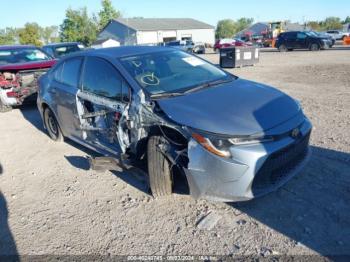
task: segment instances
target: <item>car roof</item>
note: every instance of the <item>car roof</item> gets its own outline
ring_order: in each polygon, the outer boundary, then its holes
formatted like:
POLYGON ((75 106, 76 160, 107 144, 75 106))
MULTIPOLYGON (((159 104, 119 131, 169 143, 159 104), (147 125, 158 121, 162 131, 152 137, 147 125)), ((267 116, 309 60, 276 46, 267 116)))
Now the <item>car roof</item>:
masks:
POLYGON ((124 46, 120 47, 116 47, 97 49, 92 49, 75 53, 73 53, 65 57, 66 58, 78 56, 90 55, 103 56, 108 57, 112 59, 130 56, 142 55, 143 54, 153 53, 165 51, 174 51, 174 49, 170 47, 150 46, 124 46))
POLYGON ((1 45, 0 48, 0 50, 16 49, 22 49, 33 48, 37 48, 36 46, 32 45, 1 45))
POLYGON ((80 45, 80 43, 78 42, 64 42, 60 43, 51 43, 44 46, 42 47, 52 47, 67 46, 76 45, 80 45))

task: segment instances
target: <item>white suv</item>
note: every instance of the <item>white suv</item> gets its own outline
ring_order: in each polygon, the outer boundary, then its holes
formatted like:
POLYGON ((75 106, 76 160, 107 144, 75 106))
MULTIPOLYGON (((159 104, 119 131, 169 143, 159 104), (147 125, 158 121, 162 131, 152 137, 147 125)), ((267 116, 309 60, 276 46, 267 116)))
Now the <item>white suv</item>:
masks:
POLYGON ((345 32, 337 30, 330 30, 325 33, 331 36, 335 39, 338 40, 342 40, 346 37, 349 37, 349 33, 347 32, 345 32))

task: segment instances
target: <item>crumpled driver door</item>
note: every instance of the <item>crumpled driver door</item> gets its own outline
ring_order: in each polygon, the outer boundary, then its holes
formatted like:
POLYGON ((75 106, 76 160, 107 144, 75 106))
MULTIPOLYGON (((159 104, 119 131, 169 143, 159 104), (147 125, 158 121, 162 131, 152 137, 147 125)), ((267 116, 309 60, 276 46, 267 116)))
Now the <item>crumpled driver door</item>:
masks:
POLYGON ((119 122, 124 112, 127 108, 127 104, 114 100, 95 95, 84 91, 79 91, 77 95, 77 109, 80 121, 80 125, 83 141, 95 148, 114 155, 118 155, 123 152, 119 142, 118 133, 119 122))

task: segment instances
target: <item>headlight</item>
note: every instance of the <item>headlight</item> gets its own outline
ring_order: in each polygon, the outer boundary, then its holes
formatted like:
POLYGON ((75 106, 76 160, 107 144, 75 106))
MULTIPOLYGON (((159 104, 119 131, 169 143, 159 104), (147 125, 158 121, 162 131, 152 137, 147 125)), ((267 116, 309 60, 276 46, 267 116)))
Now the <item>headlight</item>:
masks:
POLYGON ((194 140, 195 140, 207 150, 212 153, 218 156, 228 158, 232 155, 231 154, 229 150, 229 147, 233 145, 227 140, 221 139, 215 139, 211 138, 211 139, 205 137, 197 133, 192 133, 192 136, 194 140))
POLYGON ((271 136, 252 136, 236 137, 228 139, 226 138, 215 138, 211 137, 209 138, 197 133, 192 133, 192 138, 195 140, 207 150, 212 153, 218 156, 227 158, 231 157, 230 147, 235 146, 261 143, 270 142, 275 139, 271 136))
POLYGON ((275 139, 271 136, 255 136, 257 137, 252 136, 248 136, 246 137, 242 137, 232 138, 228 140, 234 145, 243 145, 260 143, 269 142, 273 141, 275 139))

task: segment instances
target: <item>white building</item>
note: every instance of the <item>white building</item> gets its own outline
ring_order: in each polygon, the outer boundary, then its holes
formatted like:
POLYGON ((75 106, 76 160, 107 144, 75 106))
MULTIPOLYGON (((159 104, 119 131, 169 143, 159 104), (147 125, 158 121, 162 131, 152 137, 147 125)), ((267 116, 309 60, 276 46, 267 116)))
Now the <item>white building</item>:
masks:
POLYGON ((117 41, 122 45, 151 45, 177 40, 184 40, 191 39, 195 42, 201 42, 213 45, 215 41, 215 27, 193 19, 168 18, 164 19, 142 18, 124 18, 122 19, 111 20, 107 26, 98 34, 98 39, 113 39, 117 41))
POLYGON ((97 49, 104 48, 114 47, 118 47, 120 46, 120 42, 116 40, 112 39, 100 39, 96 41, 91 45, 91 48, 97 49))

